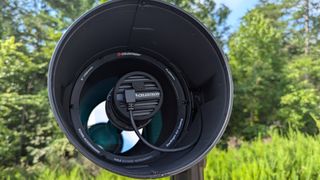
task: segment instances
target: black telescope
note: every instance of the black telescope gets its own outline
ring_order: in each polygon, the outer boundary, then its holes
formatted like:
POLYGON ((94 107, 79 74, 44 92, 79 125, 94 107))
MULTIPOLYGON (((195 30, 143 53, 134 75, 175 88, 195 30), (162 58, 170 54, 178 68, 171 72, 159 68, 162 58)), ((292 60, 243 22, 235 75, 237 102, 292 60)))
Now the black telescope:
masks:
POLYGON ((83 15, 70 26, 57 45, 49 66, 48 79, 49 98, 51 106, 58 124, 72 144, 87 158, 101 167, 118 174, 136 178, 157 178, 167 176, 172 176, 185 171, 203 160, 207 154, 217 143, 221 137, 227 125, 232 110, 233 88, 231 75, 225 55, 210 32, 197 20, 179 8, 161 1, 153 0, 116 0, 98 6, 83 15))

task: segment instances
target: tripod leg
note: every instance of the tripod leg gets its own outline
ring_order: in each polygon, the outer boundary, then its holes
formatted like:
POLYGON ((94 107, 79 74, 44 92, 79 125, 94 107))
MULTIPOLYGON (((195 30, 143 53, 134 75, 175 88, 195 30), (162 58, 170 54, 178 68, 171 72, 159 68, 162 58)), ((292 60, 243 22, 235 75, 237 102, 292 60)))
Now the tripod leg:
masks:
POLYGON ((171 177, 171 180, 204 180, 204 172, 205 164, 206 164, 205 160, 202 160, 202 161, 191 168, 179 174, 175 175, 171 177))

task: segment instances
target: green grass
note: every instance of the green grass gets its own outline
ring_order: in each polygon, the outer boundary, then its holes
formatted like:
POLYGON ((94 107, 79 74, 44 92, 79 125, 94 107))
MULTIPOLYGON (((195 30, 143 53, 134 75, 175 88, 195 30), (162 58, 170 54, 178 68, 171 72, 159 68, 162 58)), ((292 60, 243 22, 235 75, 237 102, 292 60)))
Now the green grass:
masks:
MULTIPOLYGON (((207 166, 205 170, 205 180, 222 179, 229 179, 242 180, 259 179, 263 180, 268 179, 320 179, 320 136, 309 136, 291 131, 286 138, 272 132, 270 138, 259 138, 252 142, 244 142, 237 148, 229 148, 228 150, 214 149, 207 158, 207 166)), ((67 180, 87 179, 110 180, 127 180, 131 179, 116 175, 104 170, 98 171, 97 175, 94 176, 87 173, 82 166, 78 166, 69 171, 61 169, 50 169, 45 167, 42 171, 38 171, 34 175, 37 179, 56 180, 67 180)), ((8 176, 0 176, 3 177, 8 177, 4 179, 24 179, 20 171, 15 174, 8 176)))
POLYGON ((206 179, 235 179, 239 180, 244 179, 246 180, 255 179, 320 179, 320 136, 313 137, 311 136, 306 136, 301 133, 296 133, 292 131, 288 134, 288 138, 282 137, 273 132, 271 138, 264 140, 260 138, 251 143, 243 143, 240 148, 236 149, 237 148, 228 149, 228 151, 224 151, 216 149, 211 152, 207 159, 207 167, 205 171, 205 175, 206 179))

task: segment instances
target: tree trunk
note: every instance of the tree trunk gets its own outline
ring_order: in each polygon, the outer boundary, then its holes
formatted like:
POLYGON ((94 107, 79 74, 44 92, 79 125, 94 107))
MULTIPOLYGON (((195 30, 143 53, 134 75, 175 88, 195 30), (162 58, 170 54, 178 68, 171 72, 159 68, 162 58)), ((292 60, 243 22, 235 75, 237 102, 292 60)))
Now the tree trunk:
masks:
POLYGON ((305 55, 308 55, 310 50, 309 51, 310 47, 310 28, 309 26, 310 22, 309 24, 310 18, 310 13, 309 0, 304 0, 304 17, 305 23, 304 27, 305 31, 305 46, 304 51, 305 55))

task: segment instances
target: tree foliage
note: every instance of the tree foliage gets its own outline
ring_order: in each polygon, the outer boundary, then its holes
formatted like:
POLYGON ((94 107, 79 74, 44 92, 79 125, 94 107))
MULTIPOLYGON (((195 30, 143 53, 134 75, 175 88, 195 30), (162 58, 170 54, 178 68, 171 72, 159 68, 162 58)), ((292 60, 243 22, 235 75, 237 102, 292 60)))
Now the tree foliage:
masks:
POLYGON ((286 58, 283 53, 281 47, 284 35, 282 30, 275 27, 273 22, 266 16, 255 10, 253 10, 244 17, 238 32, 237 32, 230 38, 229 45, 230 51, 229 53, 230 63, 234 77, 235 87, 235 92, 234 113, 232 117, 231 126, 236 129, 232 130, 232 131, 236 132, 240 125, 245 131, 241 132, 248 136, 254 136, 266 126, 271 125, 276 117, 275 116, 276 110, 279 106, 279 100, 281 93, 281 88, 282 84, 281 77, 281 73, 282 65, 286 62, 286 58))
POLYGON ((44 80, 45 76, 43 69, 46 67, 46 63, 34 63, 31 58, 17 50, 23 45, 20 43, 16 43, 13 37, 0 42, 0 81, 1 85, 0 92, 0 119, 1 127, 0 131, 1 137, 6 140, 7 146, 1 146, 0 149, 2 162, 12 165, 12 163, 18 163, 24 165, 33 163, 32 153, 36 153, 37 148, 47 146, 54 137, 53 134, 54 126, 52 121, 49 121, 48 115, 49 115, 48 103, 45 90, 46 84, 44 80), (15 156, 6 156, 11 153, 15 154, 15 156))
MULTIPOLYGON (((0 127, 0 161, 2 162, 0 166, 0 171, 9 172, 16 170, 23 172, 28 171, 28 169, 37 169, 44 165, 54 169, 59 166, 67 168, 77 164, 85 164, 82 158, 67 141, 58 129, 50 110, 47 95, 47 67, 55 46, 62 34, 71 23, 83 13, 96 5, 103 2, 98 0, 73 0, 69 1, 59 0, 28 0, 24 1, 16 0, 4 0, 0 2, 0 38, 0 127)), ((229 13, 228 8, 222 7, 216 10, 216 6, 213 0, 206 0, 201 3, 194 1, 181 0, 171 2, 186 9, 191 12, 206 24, 212 32, 221 38, 225 29, 218 29, 220 27, 227 28, 225 21, 229 13)), ((91 163, 87 168, 91 168, 91 163)), ((96 171, 94 168, 92 172, 96 171)))
POLYGON ((281 98, 281 107, 279 112, 281 116, 283 121, 285 121, 293 128, 298 129, 311 134, 315 134, 319 133, 320 113, 320 58, 302 57, 297 57, 284 67, 285 81, 288 81, 284 87, 285 92, 281 98))
MULTIPOLYGON (((228 37, 229 26, 225 23, 231 10, 223 5, 218 6, 214 0, 166 0, 166 2, 174 4, 182 8, 203 22, 222 44, 227 45, 235 86, 235 93, 234 110, 227 135, 249 140, 256 138, 259 134, 267 135, 268 129, 277 128, 286 133, 289 128, 315 135, 319 133, 320 123, 320 49, 320 3, 315 0, 262 0, 242 18, 240 27, 228 37)), ((47 67, 56 43, 69 25, 84 12, 107 0, 0 0, 0 137, 0 176, 7 173, 20 172, 14 178, 29 178, 20 174, 31 174, 44 167, 55 169, 58 165, 67 170, 79 164, 93 173, 98 173, 97 168, 83 159, 68 142, 61 133, 50 111, 47 96, 46 84, 47 78, 47 67)))
POLYGON ((235 84, 235 104, 229 133, 238 135, 250 139, 257 135, 265 132, 270 128, 279 128, 283 131, 287 130, 289 126, 307 133, 314 134, 319 133, 319 126, 316 126, 318 122, 320 110, 319 106, 320 102, 319 95, 319 60, 316 50, 319 46, 319 28, 317 29, 318 16, 314 15, 320 12, 316 10, 317 2, 303 0, 284 0, 280 1, 262 0, 256 8, 246 14, 243 18, 239 30, 232 35, 229 41, 230 53, 229 51, 230 62, 233 72, 235 84), (309 17, 306 19, 306 2, 308 1, 309 5, 309 17), (311 43, 308 44, 310 52, 306 53, 306 39, 311 43), (305 29, 306 24, 308 24, 309 30, 305 29), (241 127, 242 131, 237 131, 241 127))

